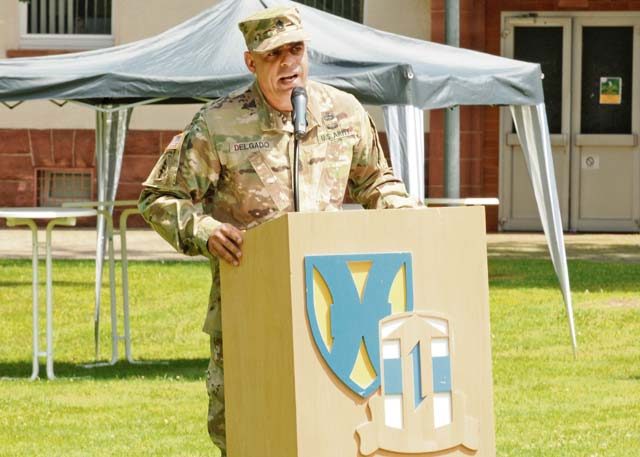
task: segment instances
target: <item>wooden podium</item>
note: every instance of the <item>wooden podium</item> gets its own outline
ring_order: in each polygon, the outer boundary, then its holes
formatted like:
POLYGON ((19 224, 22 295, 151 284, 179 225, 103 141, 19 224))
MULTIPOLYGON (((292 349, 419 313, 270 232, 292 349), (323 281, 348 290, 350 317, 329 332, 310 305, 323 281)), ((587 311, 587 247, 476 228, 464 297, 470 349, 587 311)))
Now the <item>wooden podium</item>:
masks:
POLYGON ((291 213, 246 232, 243 261, 239 267, 221 266, 227 445, 229 457, 481 456, 495 456, 487 269, 484 209, 459 207, 404 210, 291 213))

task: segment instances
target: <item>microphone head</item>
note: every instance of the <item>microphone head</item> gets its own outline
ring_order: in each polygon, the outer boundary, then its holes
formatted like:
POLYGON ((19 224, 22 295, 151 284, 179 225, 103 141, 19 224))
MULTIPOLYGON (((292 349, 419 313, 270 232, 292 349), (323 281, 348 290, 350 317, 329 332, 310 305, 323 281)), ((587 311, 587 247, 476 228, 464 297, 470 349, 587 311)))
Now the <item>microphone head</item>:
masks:
POLYGON ((307 127, 306 113, 307 103, 307 94, 304 87, 297 86, 293 88, 291 95, 292 115, 292 119, 294 127, 294 134, 297 139, 301 138, 306 131, 307 127))
POLYGON ((295 86, 292 91, 291 96, 292 104, 294 98, 302 96, 306 99, 307 96, 305 88, 301 86, 295 86))

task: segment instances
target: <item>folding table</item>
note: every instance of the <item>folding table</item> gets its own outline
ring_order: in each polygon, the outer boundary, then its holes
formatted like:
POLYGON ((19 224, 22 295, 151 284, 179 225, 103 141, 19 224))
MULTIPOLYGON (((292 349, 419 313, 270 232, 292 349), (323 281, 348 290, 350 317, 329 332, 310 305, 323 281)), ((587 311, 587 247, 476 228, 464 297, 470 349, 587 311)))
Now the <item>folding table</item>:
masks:
POLYGON ((54 226, 75 226, 77 217, 95 217, 97 213, 96 209, 82 208, 38 207, 24 207, 20 208, 0 208, 0 218, 6 218, 8 227, 23 225, 28 226, 32 233, 32 292, 33 364, 31 380, 37 379, 39 372, 39 357, 46 357, 46 371, 48 379, 54 379, 53 322, 52 260, 51 247, 52 230, 54 226), (38 257, 38 230, 36 220, 48 221, 46 228, 46 339, 45 351, 41 352, 39 342, 38 257))

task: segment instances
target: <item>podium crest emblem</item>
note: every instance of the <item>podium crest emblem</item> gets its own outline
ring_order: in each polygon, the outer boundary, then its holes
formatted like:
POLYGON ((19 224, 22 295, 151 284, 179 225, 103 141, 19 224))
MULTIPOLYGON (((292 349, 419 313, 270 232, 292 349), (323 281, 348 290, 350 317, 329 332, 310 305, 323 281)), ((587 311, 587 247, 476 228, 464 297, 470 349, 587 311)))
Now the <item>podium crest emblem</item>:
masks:
POLYGON ((413 293, 411 257, 409 253, 382 253, 374 254, 305 256, 306 300, 307 316, 315 343, 326 363, 340 381, 356 394, 366 398, 379 388, 381 378, 379 328, 380 321, 393 313, 401 313, 413 310, 413 293))
POLYGON ((366 456, 374 453, 379 449, 408 454, 440 451, 460 446, 472 451, 478 450, 479 428, 477 419, 465 415, 465 396, 452 389, 452 362, 453 349, 449 321, 443 317, 420 311, 387 316, 380 323, 382 382, 381 394, 372 396, 368 404, 372 420, 359 426, 356 431, 360 438, 360 453, 366 456))
POLYGON ((359 438, 359 453, 366 457, 379 450, 407 454, 419 454, 437 452, 461 446, 472 452, 479 448, 479 425, 477 419, 466 415, 465 396, 454 388, 453 370, 455 358, 451 325, 447 317, 414 309, 411 255, 407 253, 305 256, 306 304, 307 316, 314 342, 323 358, 336 377, 354 393, 368 399, 368 406, 371 420, 360 425, 355 430, 359 438))

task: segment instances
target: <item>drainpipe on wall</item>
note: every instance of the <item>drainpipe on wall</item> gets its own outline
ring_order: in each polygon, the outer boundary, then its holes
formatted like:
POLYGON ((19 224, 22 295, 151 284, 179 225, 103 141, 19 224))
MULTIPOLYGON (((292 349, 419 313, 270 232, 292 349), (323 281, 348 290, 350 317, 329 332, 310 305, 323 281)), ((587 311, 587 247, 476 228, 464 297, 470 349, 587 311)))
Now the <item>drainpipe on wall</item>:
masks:
MULTIPOLYGON (((454 107, 445 109, 444 126, 444 190, 446 198, 460 198, 460 114, 459 107, 454 107)), ((459 22, 460 15, 459 0, 445 0, 445 41, 447 45, 459 47, 460 43, 459 36, 459 22)))

